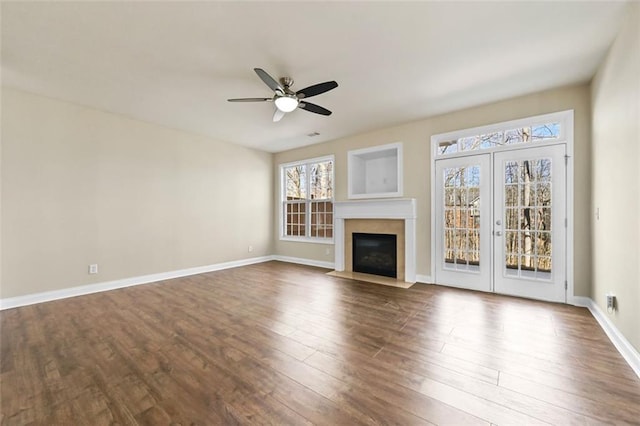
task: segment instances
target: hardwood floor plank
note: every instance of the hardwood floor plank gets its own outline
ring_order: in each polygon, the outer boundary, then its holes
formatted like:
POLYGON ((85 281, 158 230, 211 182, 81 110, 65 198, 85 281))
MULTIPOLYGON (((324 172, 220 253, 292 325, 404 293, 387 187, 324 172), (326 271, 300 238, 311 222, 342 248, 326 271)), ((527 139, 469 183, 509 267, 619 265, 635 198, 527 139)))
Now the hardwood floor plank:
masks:
MULTIPOLYGON (((502 406, 531 416, 542 421, 553 424, 587 424, 595 420, 527 396, 511 391, 475 378, 438 365, 400 357, 390 358, 388 362, 381 363, 379 359, 371 360, 360 358, 353 360, 354 355, 350 354, 348 360, 356 361, 362 370, 369 371, 373 374, 378 374, 382 371, 387 372, 388 381, 419 391, 427 378, 455 388, 488 401, 492 401, 502 406)), ((466 405, 461 405, 456 407, 466 412, 466 405)))
POLYGON ((407 345, 397 344, 393 342, 384 347, 375 357, 387 363, 390 359, 396 359, 398 355, 406 361, 415 360, 430 364, 434 364, 478 379, 493 384, 497 384, 499 374, 499 370, 490 368, 474 363, 454 359, 439 352, 427 350, 423 348, 418 348, 407 345))
POLYGON ((613 398, 619 396, 624 402, 637 397, 640 402, 640 387, 637 383, 618 373, 618 379, 615 387, 610 386, 613 382, 600 373, 581 366, 572 368, 543 361, 536 362, 529 358, 517 357, 501 354, 495 351, 491 353, 477 352, 470 348, 448 344, 443 347, 442 353, 453 357, 486 366, 519 377, 550 386, 565 392, 588 396, 598 391, 605 392, 613 398))
POLYGON ((491 423, 496 424, 525 424, 530 425, 547 423, 533 417, 508 408, 492 401, 481 398, 467 392, 459 390, 453 387, 437 381, 429 379, 425 379, 420 388, 420 392, 454 407, 465 407, 466 411, 475 416, 485 419, 491 423))
POLYGON ((417 284, 406 290, 328 276, 319 268, 273 262, 247 266, 2 311, 0 315, 0 423, 10 425, 40 424, 81 425, 112 424, 319 424, 323 425, 424 424, 640 424, 640 382, 586 309, 442 287, 417 284))
POLYGON ((276 399, 315 424, 321 423, 359 425, 365 423, 333 401, 324 397, 305 386, 277 371, 266 368, 264 364, 248 357, 241 365, 250 373, 246 377, 259 386, 267 387, 276 399))
POLYGON ((393 374, 382 375, 380 370, 372 371, 359 368, 352 368, 351 364, 318 352, 307 359, 305 362, 343 381, 355 384, 367 390, 378 398, 392 404, 397 405, 403 409, 432 423, 437 424, 449 423, 454 424, 489 424, 484 421, 452 406, 440 402, 436 399, 429 397, 425 397, 410 388, 402 386, 396 386, 397 381, 393 379, 393 374))
MULTIPOLYGON (((234 336, 226 340, 228 344, 236 346, 272 369, 290 378, 336 404, 343 411, 355 419, 355 423, 372 424, 383 424, 389 422, 390 418, 383 413, 389 413, 380 406, 380 402, 370 397, 367 391, 354 388, 353 384, 339 380, 334 377, 293 358, 275 349, 257 347, 248 341, 239 336, 234 336), (371 407, 364 410, 354 410, 354 407, 371 407)), ((399 409, 391 418, 391 423, 403 421, 407 424, 421 424, 425 422, 410 415, 399 409)), ((342 424, 322 421, 321 424, 342 424)))
POLYGON ((598 393, 592 398, 586 398, 569 393, 559 391, 551 387, 514 376, 507 373, 502 373, 500 379, 500 386, 513 390, 576 412, 581 412, 588 416, 606 423, 623 424, 638 424, 640 421, 640 399, 630 404, 628 400, 623 404, 612 402, 607 393, 598 393))

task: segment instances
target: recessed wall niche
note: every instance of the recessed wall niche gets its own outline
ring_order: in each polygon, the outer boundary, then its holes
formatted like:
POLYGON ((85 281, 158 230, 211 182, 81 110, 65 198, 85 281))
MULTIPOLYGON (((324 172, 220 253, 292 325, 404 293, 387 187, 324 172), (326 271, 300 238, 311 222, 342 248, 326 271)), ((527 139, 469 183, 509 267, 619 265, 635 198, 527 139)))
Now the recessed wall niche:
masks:
POLYGON ((348 151, 348 199, 354 199, 399 197, 403 196, 402 181, 402 142, 356 150, 348 151))

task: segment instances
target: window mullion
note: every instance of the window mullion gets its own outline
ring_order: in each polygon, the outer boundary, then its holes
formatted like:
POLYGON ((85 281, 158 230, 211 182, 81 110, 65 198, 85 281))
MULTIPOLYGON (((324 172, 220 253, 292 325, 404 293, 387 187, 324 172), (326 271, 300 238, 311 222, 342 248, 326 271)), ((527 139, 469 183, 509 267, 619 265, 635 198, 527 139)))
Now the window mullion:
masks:
POLYGON ((306 207, 305 224, 306 222, 305 231, 305 237, 311 237, 311 186, 310 182, 311 180, 310 167, 310 163, 305 164, 306 182, 306 199, 305 201, 306 207))
POLYGON ((306 223, 305 236, 307 237, 311 237, 311 200, 307 199, 305 203, 306 205, 306 215, 305 220, 306 218, 306 223))

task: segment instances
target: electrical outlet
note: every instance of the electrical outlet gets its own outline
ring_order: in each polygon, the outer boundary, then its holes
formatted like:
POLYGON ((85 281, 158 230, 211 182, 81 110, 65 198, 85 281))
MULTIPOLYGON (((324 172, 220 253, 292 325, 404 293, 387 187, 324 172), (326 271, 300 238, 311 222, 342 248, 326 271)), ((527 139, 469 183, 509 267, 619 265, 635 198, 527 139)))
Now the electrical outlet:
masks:
POLYGON ((608 311, 612 311, 615 310, 616 306, 616 296, 612 294, 608 294, 606 295, 607 309, 608 311))
POLYGON ((254 246, 250 245, 248 247, 248 252, 253 252, 253 247, 254 246))
POLYGON ((98 274, 98 264, 90 264, 88 269, 88 273, 91 274, 98 274))

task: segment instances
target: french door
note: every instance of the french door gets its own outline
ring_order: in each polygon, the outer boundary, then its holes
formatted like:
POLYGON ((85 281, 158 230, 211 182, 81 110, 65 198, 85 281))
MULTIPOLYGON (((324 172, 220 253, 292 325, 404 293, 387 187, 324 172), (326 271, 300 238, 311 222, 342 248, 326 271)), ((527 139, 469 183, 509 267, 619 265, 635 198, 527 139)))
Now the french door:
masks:
POLYGON ((491 228, 491 210, 490 206, 491 192, 490 174, 491 166, 491 154, 479 154, 470 156, 440 160, 436 161, 436 236, 436 283, 482 291, 492 291, 491 268, 491 238, 487 231, 491 228))
POLYGON ((478 154, 436 161, 436 230, 435 282, 440 284, 558 302, 566 302, 566 185, 565 144, 478 154))

